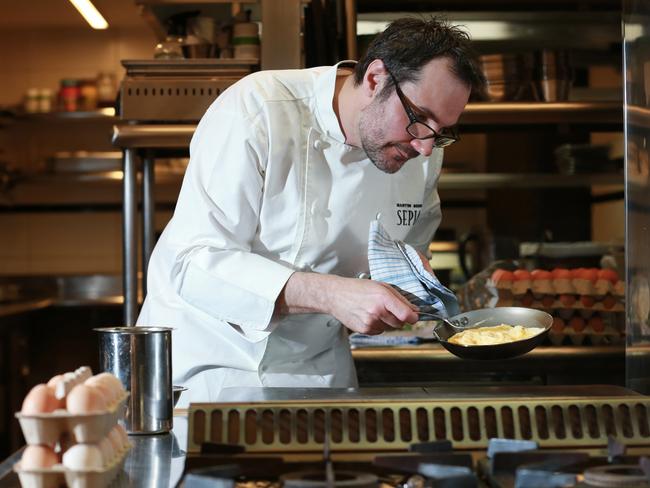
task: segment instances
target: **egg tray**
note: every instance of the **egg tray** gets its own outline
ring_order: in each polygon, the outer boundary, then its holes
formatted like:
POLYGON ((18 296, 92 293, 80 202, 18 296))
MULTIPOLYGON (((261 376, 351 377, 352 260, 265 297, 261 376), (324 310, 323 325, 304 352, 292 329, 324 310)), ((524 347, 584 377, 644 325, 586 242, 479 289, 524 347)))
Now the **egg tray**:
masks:
POLYGON ((513 295, 500 294, 496 305, 497 307, 514 306, 521 306, 543 310, 557 310, 564 309, 581 310, 585 309, 604 312, 625 312, 623 298, 618 296, 612 295, 616 300, 613 306, 606 308, 601 298, 591 296, 594 300, 594 304, 589 307, 585 306, 581 301, 581 295, 576 295, 576 300, 572 305, 568 307, 561 302, 557 296, 549 295, 555 299, 551 303, 535 298, 530 294, 513 296, 513 295))
POLYGON ((128 393, 125 393, 123 397, 110 409, 105 412, 85 414, 71 414, 64 410, 57 410, 51 413, 26 415, 18 411, 15 415, 19 422, 27 444, 32 445, 44 444, 49 445, 55 445, 64 435, 71 435, 75 443, 97 443, 106 436, 117 423, 119 419, 124 417, 125 410, 128 393))
POLYGON ((625 335, 612 326, 606 326, 602 332, 595 331, 588 325, 583 331, 577 332, 568 326, 560 332, 550 330, 547 335, 548 340, 554 345, 559 346, 564 344, 568 338, 569 342, 576 346, 584 345, 585 341, 589 341, 594 346, 603 344, 612 345, 622 344, 625 335))
POLYGON ((58 488, 63 485, 73 488, 107 488, 122 471, 129 451, 131 447, 130 444, 122 453, 118 459, 105 468, 100 470, 95 469, 83 470, 71 470, 65 467, 61 464, 56 464, 52 468, 30 469, 22 469, 19 462, 15 464, 13 469, 17 473, 22 488, 58 488))

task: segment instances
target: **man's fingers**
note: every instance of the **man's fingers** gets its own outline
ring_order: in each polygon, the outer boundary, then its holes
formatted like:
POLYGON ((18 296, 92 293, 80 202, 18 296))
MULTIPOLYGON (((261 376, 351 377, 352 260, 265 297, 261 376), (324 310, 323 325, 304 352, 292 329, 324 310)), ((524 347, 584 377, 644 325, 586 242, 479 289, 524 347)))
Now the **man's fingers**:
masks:
MULTIPOLYGON (((399 323, 398 327, 402 326, 404 322, 412 324, 418 321, 418 315, 415 310, 411 308, 410 303, 406 306, 400 301, 393 301, 389 300, 385 305, 387 310, 393 318, 394 317, 399 323)), ((390 325, 394 327, 393 323, 383 320, 390 325)))
POLYGON ((417 312, 418 308, 415 304, 413 304, 404 296, 397 290, 392 286, 388 284, 384 283, 382 283, 389 291, 390 289, 391 294, 398 299, 404 304, 408 306, 408 307, 413 310, 417 312))

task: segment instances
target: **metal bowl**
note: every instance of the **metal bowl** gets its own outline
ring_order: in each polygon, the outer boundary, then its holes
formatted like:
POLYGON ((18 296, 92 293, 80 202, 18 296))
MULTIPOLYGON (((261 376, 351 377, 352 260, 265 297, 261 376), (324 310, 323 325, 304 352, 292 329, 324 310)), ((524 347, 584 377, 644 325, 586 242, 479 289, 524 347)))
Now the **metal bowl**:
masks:
POLYGON ((533 309, 518 307, 499 307, 493 308, 476 310, 450 317, 448 321, 455 326, 440 321, 433 330, 434 335, 445 349, 458 357, 466 359, 487 360, 508 359, 527 353, 541 343, 551 327, 553 320, 552 316, 545 312, 533 309), (544 331, 530 338, 497 345, 464 346, 447 342, 454 334, 463 330, 480 327, 496 326, 501 324, 518 325, 525 327, 534 327, 543 328, 544 331))

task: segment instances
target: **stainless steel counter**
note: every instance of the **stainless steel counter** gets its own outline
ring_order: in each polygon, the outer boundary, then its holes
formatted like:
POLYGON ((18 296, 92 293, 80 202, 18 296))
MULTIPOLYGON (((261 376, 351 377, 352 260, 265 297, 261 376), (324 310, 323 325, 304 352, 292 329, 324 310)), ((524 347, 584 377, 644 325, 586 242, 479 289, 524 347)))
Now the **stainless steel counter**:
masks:
POLYGON ((44 299, 28 300, 16 302, 0 304, 0 318, 16 315, 38 310, 49 307, 54 303, 52 299, 46 298, 44 299))
POLYGON ((0 318, 38 310, 53 306, 119 305, 123 302, 121 276, 117 275, 72 275, 68 276, 10 276, 0 277, 0 318))

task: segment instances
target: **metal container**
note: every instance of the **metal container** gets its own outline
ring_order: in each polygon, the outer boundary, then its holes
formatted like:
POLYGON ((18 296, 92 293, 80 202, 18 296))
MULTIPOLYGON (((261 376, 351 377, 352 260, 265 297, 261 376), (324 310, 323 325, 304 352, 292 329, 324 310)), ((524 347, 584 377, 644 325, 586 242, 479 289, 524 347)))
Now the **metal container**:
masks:
POLYGON ((171 328, 161 327, 113 327, 93 329, 99 333, 100 369, 113 374, 119 378, 130 394, 127 405, 125 430, 131 434, 152 434, 169 432, 172 428, 173 410, 171 359, 171 328))

